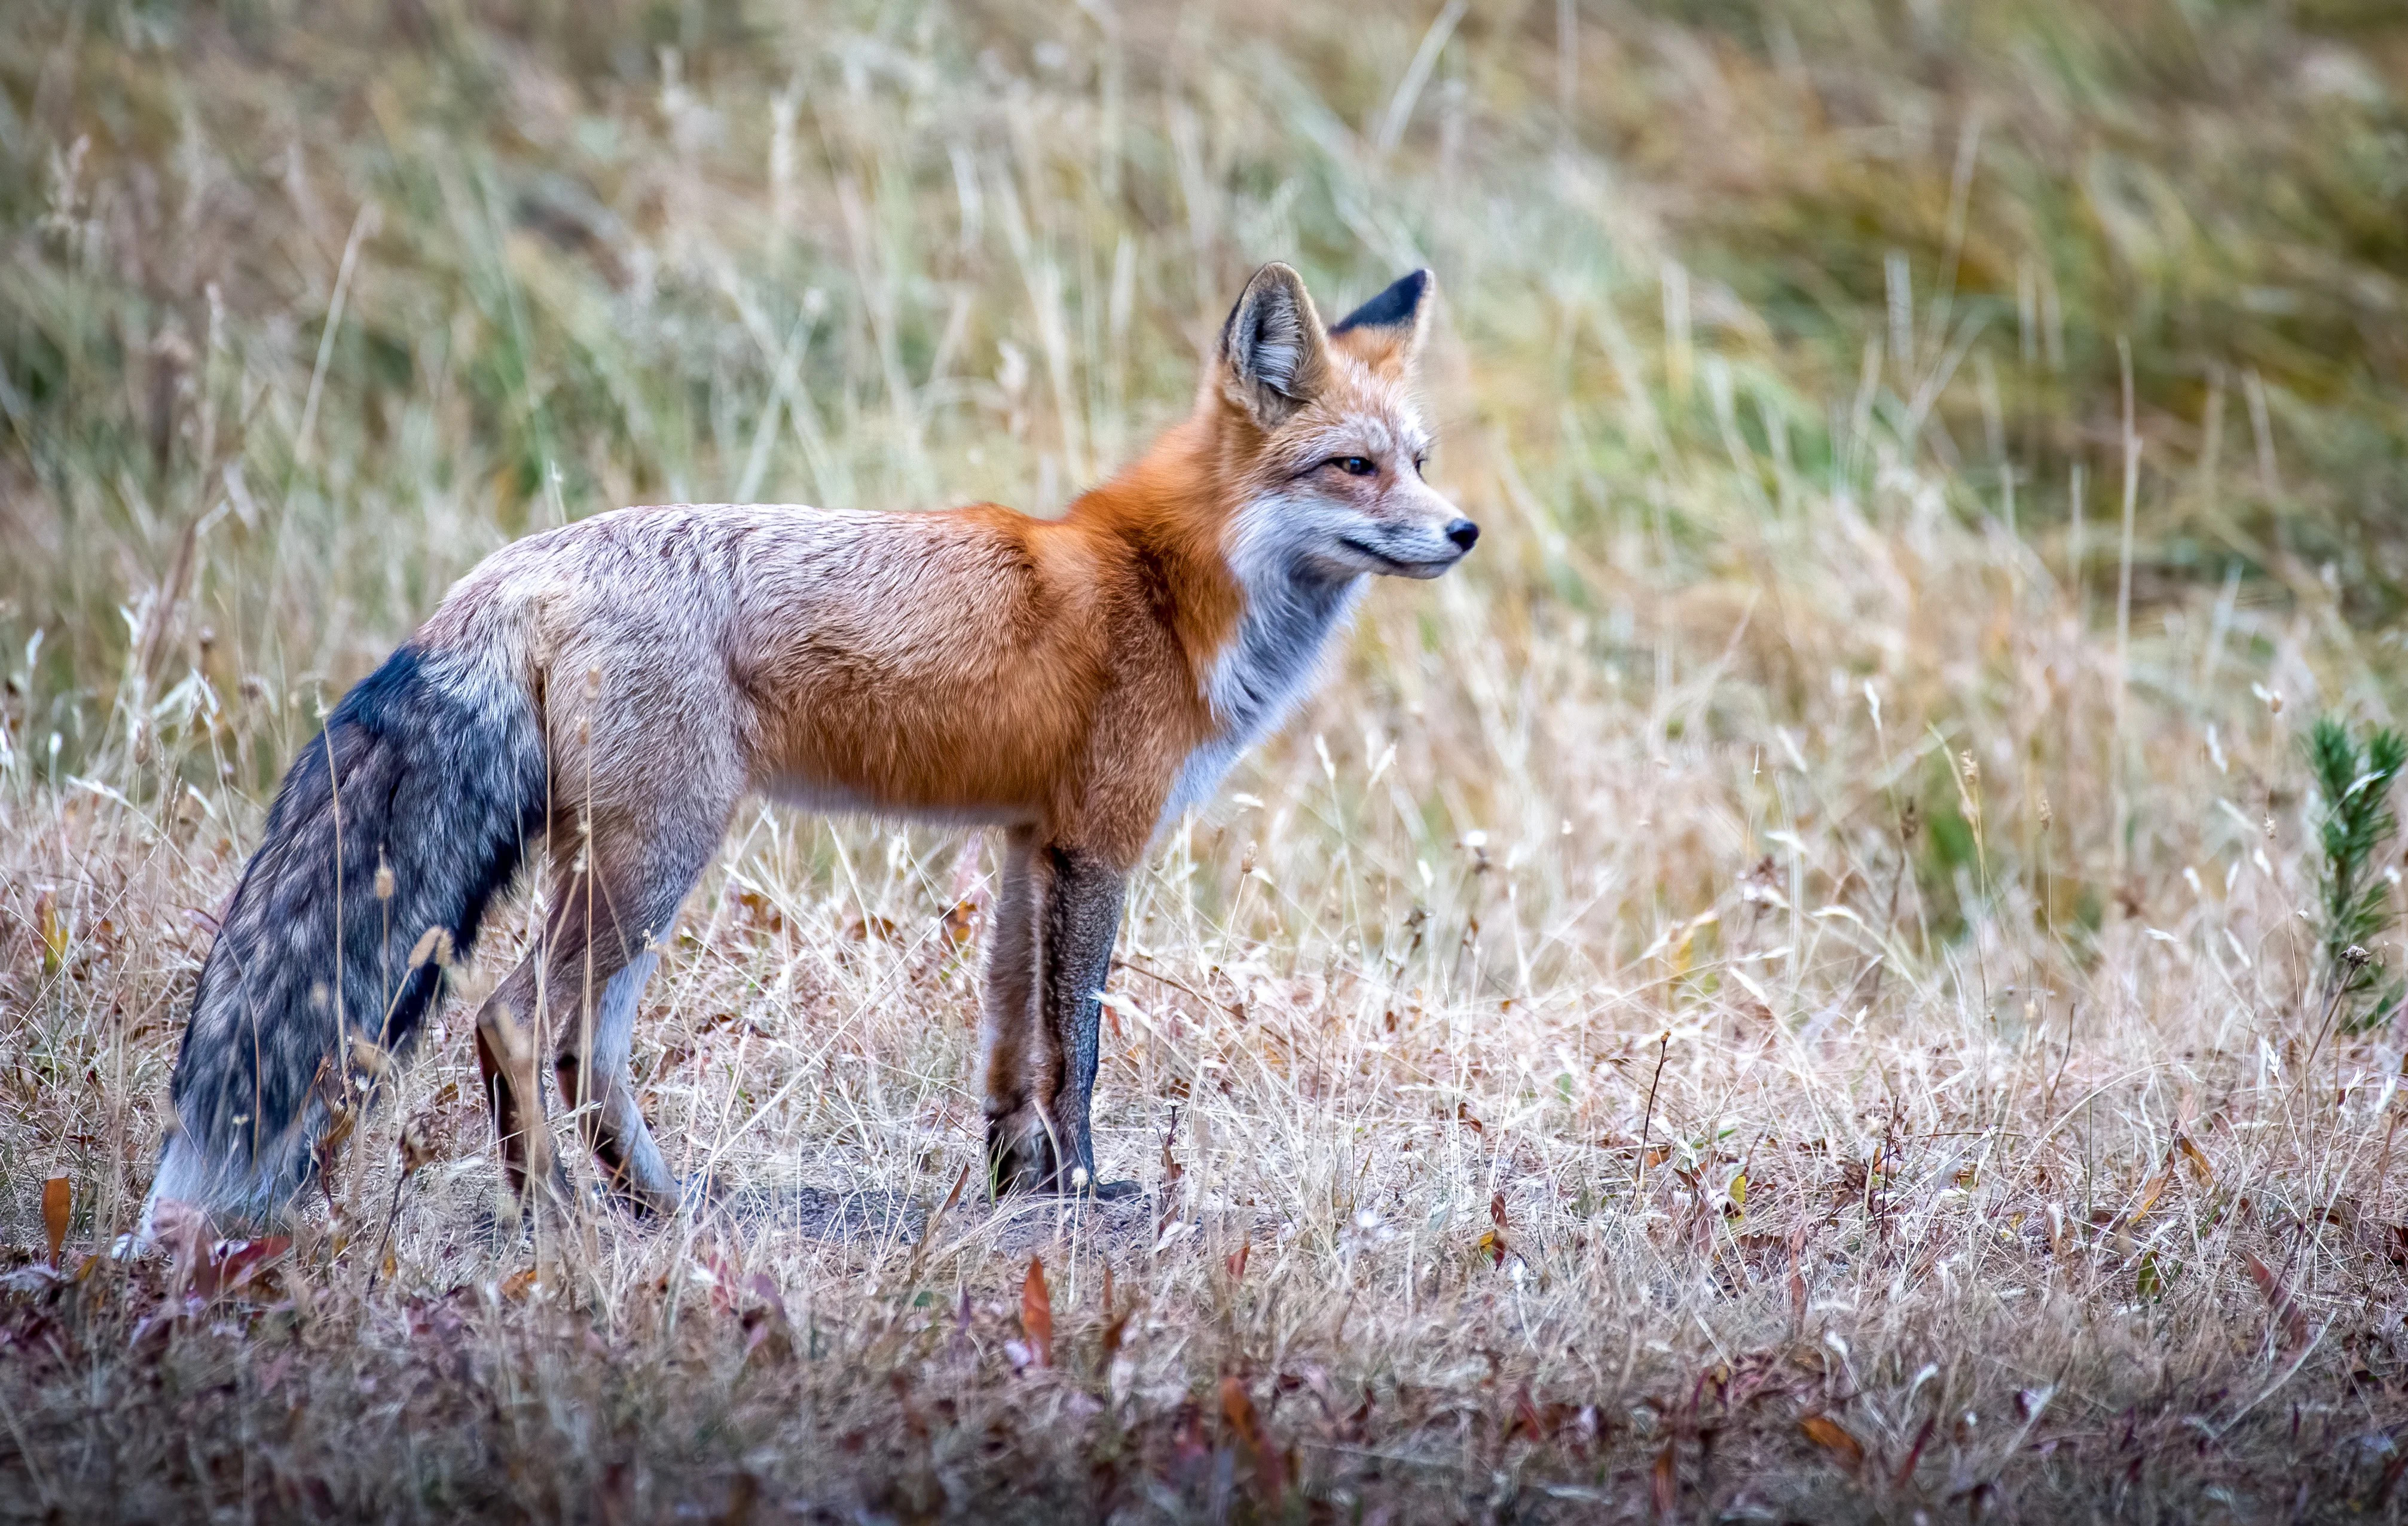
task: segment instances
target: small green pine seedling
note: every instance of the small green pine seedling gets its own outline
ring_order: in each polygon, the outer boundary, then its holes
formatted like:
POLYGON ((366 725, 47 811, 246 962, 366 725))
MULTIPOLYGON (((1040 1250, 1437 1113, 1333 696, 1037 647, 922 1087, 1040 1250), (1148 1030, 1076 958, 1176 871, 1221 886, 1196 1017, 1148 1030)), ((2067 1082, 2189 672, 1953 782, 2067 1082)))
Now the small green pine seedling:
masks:
POLYGON ((2408 993, 2408 980, 2391 977, 2364 953, 2393 920, 2388 883, 2376 867, 2380 853, 2398 830, 2388 792, 2408 762, 2408 741, 2389 727, 2372 730, 2361 748, 2342 720, 2328 716, 2315 721, 2305 743, 2321 802, 2319 898, 2322 973, 2330 1000, 2341 1006, 2343 1025, 2355 1031, 2386 1020, 2408 993))

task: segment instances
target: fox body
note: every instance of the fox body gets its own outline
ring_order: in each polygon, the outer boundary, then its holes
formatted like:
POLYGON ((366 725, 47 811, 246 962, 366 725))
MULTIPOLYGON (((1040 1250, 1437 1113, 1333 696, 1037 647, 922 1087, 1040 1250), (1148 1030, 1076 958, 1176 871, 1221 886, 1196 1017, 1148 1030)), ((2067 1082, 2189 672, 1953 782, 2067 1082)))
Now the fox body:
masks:
POLYGON ((637 1000, 678 910, 747 794, 819 809, 991 826, 1004 844, 981 1003, 990 1177, 997 1190, 1100 1191, 1089 1130, 1097 1013, 1127 877, 1160 825, 1196 801, 1300 695, 1369 574, 1435 577, 1462 557, 1478 532, 1421 479, 1427 437, 1408 392, 1429 307, 1427 273, 1408 276, 1331 330, 1291 269, 1258 271, 1224 326, 1192 415, 1131 466, 1048 521, 989 505, 921 514, 691 506, 618 510, 512 543, 472 570, 405 647, 347 695, 286 777, 202 974, 171 1089, 176 1117, 151 1194, 243 1219, 271 1215, 311 1174, 314 1148, 364 1049, 404 1050, 440 991, 444 947, 463 952, 533 843, 546 841, 552 883, 546 926, 477 1021, 480 1065, 513 1184, 551 1180, 536 1051, 548 1046, 556 1085, 615 1192, 646 1209, 673 1206, 681 1191, 638 1109, 627 1076, 637 1000))

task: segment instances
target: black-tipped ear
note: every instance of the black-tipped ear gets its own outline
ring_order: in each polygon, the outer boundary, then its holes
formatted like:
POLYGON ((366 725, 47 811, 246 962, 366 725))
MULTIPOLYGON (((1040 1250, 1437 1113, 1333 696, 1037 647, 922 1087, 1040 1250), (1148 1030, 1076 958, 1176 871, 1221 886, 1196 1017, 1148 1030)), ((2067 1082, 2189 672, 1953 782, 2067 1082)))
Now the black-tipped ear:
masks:
POLYGON ((1341 349, 1378 370, 1412 369, 1426 332, 1434 283, 1429 270, 1420 268, 1405 276, 1353 311, 1329 331, 1331 339, 1341 349))
POLYGON ((1218 359, 1224 392, 1265 428, 1276 427, 1319 393, 1328 375, 1325 330, 1301 278, 1290 266, 1275 263, 1258 269, 1233 308, 1222 331, 1218 359))
POLYGON ((1358 328, 1398 328, 1418 325, 1431 280, 1431 273, 1426 268, 1411 272, 1356 308, 1329 330, 1333 337, 1358 328))

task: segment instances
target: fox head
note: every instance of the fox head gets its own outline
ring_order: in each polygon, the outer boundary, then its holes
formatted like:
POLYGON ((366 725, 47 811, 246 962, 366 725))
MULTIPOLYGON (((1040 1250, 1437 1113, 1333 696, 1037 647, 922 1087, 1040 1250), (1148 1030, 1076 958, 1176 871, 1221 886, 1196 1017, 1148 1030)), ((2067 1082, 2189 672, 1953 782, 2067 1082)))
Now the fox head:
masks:
POLYGON ((1435 578, 1462 559, 1477 539, 1479 528, 1423 479, 1431 438, 1410 394, 1431 306, 1432 278, 1426 269, 1405 276, 1332 327, 1325 328, 1300 277, 1286 264, 1270 264, 1254 274, 1223 327, 1205 381, 1202 407, 1220 413, 1223 467, 1235 476, 1237 508, 1226 529, 1226 553, 1243 581, 1262 574, 1349 582, 1362 573, 1435 578))

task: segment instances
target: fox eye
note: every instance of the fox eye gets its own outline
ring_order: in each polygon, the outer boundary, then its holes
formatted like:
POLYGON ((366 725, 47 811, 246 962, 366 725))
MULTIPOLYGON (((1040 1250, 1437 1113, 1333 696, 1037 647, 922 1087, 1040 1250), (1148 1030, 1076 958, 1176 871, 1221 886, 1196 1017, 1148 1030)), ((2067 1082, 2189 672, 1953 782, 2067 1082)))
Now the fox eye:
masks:
POLYGON ((1368 458, 1357 455, 1332 458, 1328 464, 1334 464, 1350 475, 1360 477, 1374 475, 1377 469, 1375 464, 1368 458))

